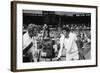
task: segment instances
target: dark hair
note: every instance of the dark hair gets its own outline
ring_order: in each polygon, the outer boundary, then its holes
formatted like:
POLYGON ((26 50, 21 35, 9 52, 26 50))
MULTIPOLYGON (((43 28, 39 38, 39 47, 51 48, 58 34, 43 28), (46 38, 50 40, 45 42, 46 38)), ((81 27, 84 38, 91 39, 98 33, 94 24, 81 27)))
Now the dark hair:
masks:
POLYGON ((70 28, 69 27, 66 27, 62 28, 62 30, 67 30, 65 31, 70 32, 70 28))

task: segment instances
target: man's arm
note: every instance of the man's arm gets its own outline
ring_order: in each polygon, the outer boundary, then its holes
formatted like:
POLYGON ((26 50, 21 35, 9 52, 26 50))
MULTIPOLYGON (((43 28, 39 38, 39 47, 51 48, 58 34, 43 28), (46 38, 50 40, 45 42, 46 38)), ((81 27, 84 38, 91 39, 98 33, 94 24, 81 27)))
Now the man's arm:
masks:
POLYGON ((64 40, 64 36, 61 36, 60 41, 60 47, 57 58, 58 60, 60 57, 62 52, 64 40))

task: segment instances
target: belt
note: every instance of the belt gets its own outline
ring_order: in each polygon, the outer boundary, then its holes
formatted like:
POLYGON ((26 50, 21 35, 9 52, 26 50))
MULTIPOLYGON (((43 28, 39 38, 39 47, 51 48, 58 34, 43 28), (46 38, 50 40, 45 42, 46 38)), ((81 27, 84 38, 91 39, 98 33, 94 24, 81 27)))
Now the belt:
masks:
POLYGON ((70 54, 77 54, 78 52, 78 50, 74 51, 68 53, 70 54))

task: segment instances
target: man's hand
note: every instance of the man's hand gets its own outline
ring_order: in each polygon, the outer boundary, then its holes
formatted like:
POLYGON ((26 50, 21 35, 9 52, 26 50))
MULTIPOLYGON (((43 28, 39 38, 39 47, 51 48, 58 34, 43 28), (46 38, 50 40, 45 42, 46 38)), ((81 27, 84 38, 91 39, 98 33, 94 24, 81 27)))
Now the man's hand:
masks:
POLYGON ((60 61, 62 59, 60 57, 58 58, 59 57, 55 58, 56 61, 60 61))

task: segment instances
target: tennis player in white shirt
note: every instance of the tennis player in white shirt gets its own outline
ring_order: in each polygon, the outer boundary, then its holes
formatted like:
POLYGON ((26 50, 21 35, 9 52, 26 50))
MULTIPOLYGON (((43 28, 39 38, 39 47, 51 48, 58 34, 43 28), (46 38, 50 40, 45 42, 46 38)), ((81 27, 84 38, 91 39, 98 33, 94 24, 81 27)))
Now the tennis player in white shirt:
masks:
POLYGON ((57 60, 60 60, 61 58, 61 54, 63 49, 65 48, 66 50, 66 61, 69 60, 78 60, 79 59, 78 48, 76 42, 77 39, 76 34, 75 34, 69 31, 71 30, 67 27, 65 28, 63 28, 60 40, 60 49, 58 53, 57 60))

